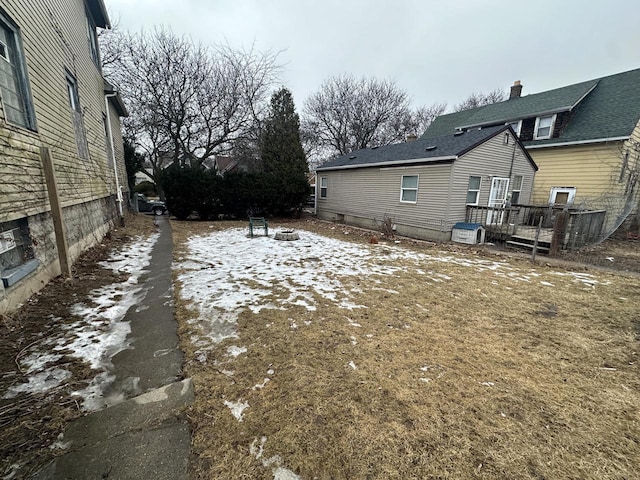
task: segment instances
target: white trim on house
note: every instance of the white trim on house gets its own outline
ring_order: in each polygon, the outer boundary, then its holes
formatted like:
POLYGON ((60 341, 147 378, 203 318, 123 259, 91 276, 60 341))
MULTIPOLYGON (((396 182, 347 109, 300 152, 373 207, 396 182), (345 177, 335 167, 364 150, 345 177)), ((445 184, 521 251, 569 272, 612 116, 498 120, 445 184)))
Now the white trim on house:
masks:
POLYGON ((549 204, 556 205, 557 194, 567 193, 567 202, 559 205, 571 205, 574 201, 577 190, 577 187, 552 187, 550 191, 549 204))
POLYGON ((319 197, 323 199, 328 197, 328 177, 326 176, 321 176, 320 179, 320 192, 319 197))
POLYGON ((518 138, 520 137, 521 127, 522 129, 522 124, 523 120, 522 119, 514 121, 506 122, 505 125, 512 125, 513 123, 517 123, 517 129, 512 127, 515 133, 518 138))
POLYGON ((531 149, 544 148, 564 146, 568 146, 588 144, 597 143, 605 143, 611 141, 623 141, 628 140, 631 136, 623 136, 619 137, 614 137, 594 139, 577 141, 561 142, 551 143, 532 145, 525 145, 525 149, 531 149))
POLYGON ((401 178, 400 201, 400 203, 416 204, 417 203, 419 183, 419 173, 414 175, 402 175, 401 178), (416 181, 415 182, 415 187, 404 187, 404 178, 415 177, 416 181), (405 200, 403 199, 405 191, 410 192, 415 192, 415 200, 405 200))
POLYGON ((458 155, 454 156, 448 156, 438 157, 390 161, 382 162, 340 166, 330 167, 320 167, 315 170, 320 172, 345 169, 366 168, 397 165, 423 163, 425 164, 440 161, 454 161, 458 159, 458 155))
POLYGON ((466 202, 466 205, 476 205, 476 207, 479 203, 480 194, 482 181, 482 176, 478 175, 470 175, 467 187, 467 199, 470 192, 475 192, 476 194, 476 198, 475 202, 466 202), (478 188, 476 189, 471 189, 471 179, 473 178, 477 178, 479 179, 478 184, 478 188))
MULTIPOLYGON (((501 119, 498 119, 494 121, 486 121, 481 123, 461 126, 455 127, 456 130, 462 130, 467 129, 480 128, 502 124, 507 124, 516 120, 512 119, 505 118, 501 119)), ((566 106, 559 108, 541 112, 535 112, 529 113, 522 118, 542 117, 549 116, 564 112, 570 111, 574 106, 566 106)))
POLYGON ((553 132, 555 125, 557 114, 549 115, 540 116, 536 117, 536 121, 535 122, 533 140, 539 140, 548 139, 552 138, 553 132), (541 127, 544 128, 549 128, 549 132, 548 135, 542 136, 537 133, 540 127, 540 120, 550 118, 551 118, 551 124, 547 127, 541 127))

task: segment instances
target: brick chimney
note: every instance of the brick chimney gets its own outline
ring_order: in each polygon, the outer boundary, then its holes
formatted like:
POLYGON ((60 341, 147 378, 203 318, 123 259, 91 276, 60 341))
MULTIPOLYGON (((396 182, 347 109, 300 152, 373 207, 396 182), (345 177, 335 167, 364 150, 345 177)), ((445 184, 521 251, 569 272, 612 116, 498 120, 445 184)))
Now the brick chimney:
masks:
POLYGON ((517 98, 520 98, 523 86, 521 84, 520 80, 516 80, 510 90, 510 93, 509 100, 517 98))
POLYGON ((414 141, 418 139, 418 136, 414 133, 409 133, 406 137, 406 142, 410 142, 414 141))

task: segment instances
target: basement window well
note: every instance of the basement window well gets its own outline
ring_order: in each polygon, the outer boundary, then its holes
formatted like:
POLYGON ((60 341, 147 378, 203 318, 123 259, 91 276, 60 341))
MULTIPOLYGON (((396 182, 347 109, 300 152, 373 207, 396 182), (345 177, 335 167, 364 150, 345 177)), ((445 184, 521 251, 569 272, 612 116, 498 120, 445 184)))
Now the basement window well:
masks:
POLYGON ((15 221, 7 222, 0 224, 0 278, 4 288, 8 288, 12 286, 27 275, 38 268, 39 262, 34 256, 31 244, 27 219, 23 218, 15 221))

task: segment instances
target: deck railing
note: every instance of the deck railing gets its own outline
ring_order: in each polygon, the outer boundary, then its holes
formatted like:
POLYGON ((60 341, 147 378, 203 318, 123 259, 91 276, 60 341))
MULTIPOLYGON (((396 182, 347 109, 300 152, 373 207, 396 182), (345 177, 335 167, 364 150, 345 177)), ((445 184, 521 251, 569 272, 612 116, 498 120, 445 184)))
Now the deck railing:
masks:
POLYGON ((500 207, 476 206, 468 205, 466 212, 466 222, 482 224, 485 228, 487 240, 499 242, 508 240, 515 235, 519 227, 539 227, 549 230, 553 230, 553 236, 556 248, 569 249, 571 250, 594 243, 600 240, 605 219, 606 211, 602 210, 582 210, 573 208, 533 205, 513 205, 509 207, 500 207))

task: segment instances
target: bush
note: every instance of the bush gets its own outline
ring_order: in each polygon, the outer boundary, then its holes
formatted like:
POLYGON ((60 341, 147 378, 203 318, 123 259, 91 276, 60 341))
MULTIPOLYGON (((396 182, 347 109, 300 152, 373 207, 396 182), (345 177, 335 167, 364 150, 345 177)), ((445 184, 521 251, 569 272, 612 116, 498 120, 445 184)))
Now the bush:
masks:
POLYGON ((227 174, 223 177, 219 176, 212 170, 196 167, 172 165, 163 171, 161 185, 165 193, 167 208, 177 219, 184 220, 195 211, 200 219, 205 220, 223 214, 238 218, 246 218, 250 216, 259 216, 280 215, 285 216, 298 215, 308 195, 309 187, 304 174, 292 175, 285 177, 274 173, 256 172, 248 173, 240 172, 227 174))
POLYGON ((153 197, 157 196, 156 186, 153 182, 149 181, 143 181, 134 187, 134 193, 144 194, 145 196, 149 196, 153 197))

